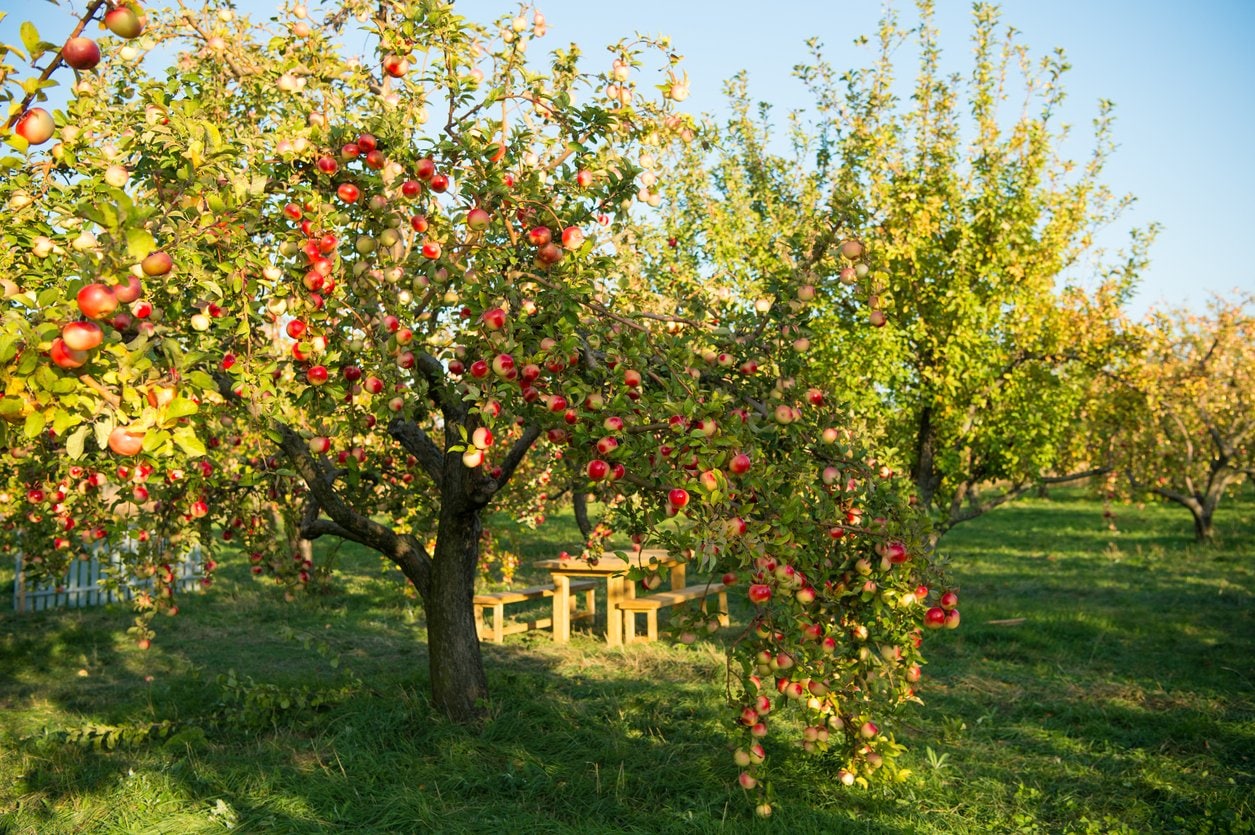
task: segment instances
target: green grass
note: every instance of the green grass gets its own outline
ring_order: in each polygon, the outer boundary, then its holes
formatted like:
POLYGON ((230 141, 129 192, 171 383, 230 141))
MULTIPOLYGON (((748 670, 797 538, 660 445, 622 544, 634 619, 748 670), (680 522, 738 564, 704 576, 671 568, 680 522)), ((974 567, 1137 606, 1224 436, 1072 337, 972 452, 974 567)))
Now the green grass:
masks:
MULTIPOLYGON (((494 701, 482 726, 467 729, 434 718, 427 703, 422 615, 400 592, 399 578, 366 554, 343 548, 338 591, 285 604, 273 588, 229 567, 211 593, 188 596, 178 617, 162 621, 154 649, 140 653, 124 633, 130 617, 121 609, 0 616, 0 832, 189 832, 236 831, 537 832, 1226 832, 1255 830, 1255 501, 1229 502, 1217 520, 1226 542, 1212 550, 1190 544, 1188 517, 1170 508, 1118 509, 1119 533, 1107 531, 1098 503, 1067 493, 1009 507, 953 531, 942 543, 961 593, 962 629, 930 640, 924 705, 906 716, 914 780, 895 789, 843 790, 801 753, 775 757, 776 815, 756 822, 739 791, 728 788, 736 772, 725 750, 720 646, 637 645, 613 651, 587 633, 560 648, 536 632, 485 649, 494 701), (65 743, 55 733, 92 725, 141 728, 163 720, 174 722, 175 736, 101 751, 65 743), (318 707, 298 707, 301 689, 328 694, 318 707), (255 685, 230 690, 219 679, 228 669, 255 685)), ((548 556, 578 540, 568 517, 534 531, 502 534, 529 560, 548 556)))

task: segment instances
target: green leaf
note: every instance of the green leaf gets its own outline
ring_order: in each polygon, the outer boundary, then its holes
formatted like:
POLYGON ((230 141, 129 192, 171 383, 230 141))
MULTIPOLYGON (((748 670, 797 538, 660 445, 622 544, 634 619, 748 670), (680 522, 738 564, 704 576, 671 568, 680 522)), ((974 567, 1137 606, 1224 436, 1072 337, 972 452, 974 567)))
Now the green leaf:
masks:
POLYGON ((189 426, 176 428, 172 434, 174 442, 188 455, 192 457, 202 456, 206 454, 206 449, 202 441, 197 437, 193 428, 189 426))
POLYGON ((41 41, 38 31, 35 25, 29 21, 23 21, 20 26, 20 36, 23 44, 31 55, 32 61, 36 58, 38 54, 41 41))
POLYGON ((81 425, 72 433, 67 437, 65 445, 66 454, 72 459, 77 459, 82 457, 86 439, 91 429, 90 425, 81 425))
POLYGON ((155 240, 151 233, 142 228, 127 228, 126 234, 128 254, 138 260, 144 258, 157 249, 155 240))
POLYGON ((33 439, 40 435, 46 425, 46 418, 42 412, 36 411, 27 416, 24 427, 24 431, 27 438, 33 439))

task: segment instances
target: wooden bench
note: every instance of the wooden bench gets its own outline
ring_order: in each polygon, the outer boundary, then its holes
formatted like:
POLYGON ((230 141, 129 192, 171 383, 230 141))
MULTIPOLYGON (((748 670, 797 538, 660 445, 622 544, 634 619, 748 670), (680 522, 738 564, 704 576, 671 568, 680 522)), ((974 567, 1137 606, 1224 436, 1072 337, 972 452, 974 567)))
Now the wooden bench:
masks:
MULTIPOLYGON (((552 617, 548 617, 506 624, 504 617, 504 607, 508 604, 519 603, 553 597, 556 588, 551 584, 493 593, 476 594, 473 599, 474 612, 479 640, 484 641, 502 642, 505 635, 549 627, 553 625, 552 617), (493 613, 491 625, 485 618, 485 612, 490 609, 493 613)), ((571 620, 595 617, 595 589, 599 584, 597 580, 571 581, 570 592, 571 620), (576 610, 577 592, 584 592, 586 596, 586 607, 583 611, 576 610)))
POLYGON ((719 605, 718 620, 721 625, 727 626, 729 622, 727 592, 732 586, 717 582, 687 586, 680 589, 658 592, 642 597, 636 597, 620 601, 619 607, 624 613, 625 644, 635 640, 636 618, 637 613, 645 613, 647 622, 645 640, 656 640, 658 636, 658 611, 665 606, 673 606, 699 599, 702 612, 707 612, 707 600, 711 597, 717 595, 719 605))

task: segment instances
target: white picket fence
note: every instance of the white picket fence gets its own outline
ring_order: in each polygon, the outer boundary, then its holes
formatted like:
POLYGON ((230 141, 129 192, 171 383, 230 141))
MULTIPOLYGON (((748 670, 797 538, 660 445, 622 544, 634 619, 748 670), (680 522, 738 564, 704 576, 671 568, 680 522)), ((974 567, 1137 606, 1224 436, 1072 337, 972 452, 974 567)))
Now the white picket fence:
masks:
MULTIPOLYGON (((14 608, 18 612, 34 612, 57 608, 77 608, 130 600, 136 591, 153 588, 153 578, 130 578, 115 591, 103 589, 100 584, 106 573, 100 553, 92 553, 83 558, 72 561, 65 576, 59 583, 27 583, 23 554, 18 552, 15 558, 14 608)), ((181 591, 200 588, 202 561, 199 546, 192 548, 187 559, 174 568, 176 590, 181 591)), ((116 551, 110 553, 108 561, 110 573, 116 576, 122 562, 116 551)), ((102 550, 93 545, 92 551, 102 550)))

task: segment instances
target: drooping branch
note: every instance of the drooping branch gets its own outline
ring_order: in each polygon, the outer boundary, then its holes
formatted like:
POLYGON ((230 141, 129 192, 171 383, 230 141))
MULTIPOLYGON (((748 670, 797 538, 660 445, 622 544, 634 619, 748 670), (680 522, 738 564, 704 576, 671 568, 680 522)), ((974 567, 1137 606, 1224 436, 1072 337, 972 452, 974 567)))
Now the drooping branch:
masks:
POLYGON ((415 456, 422 468, 434 482, 439 483, 444 461, 444 455, 427 433, 414 421, 398 417, 389 422, 388 433, 401 444, 404 449, 415 456))

